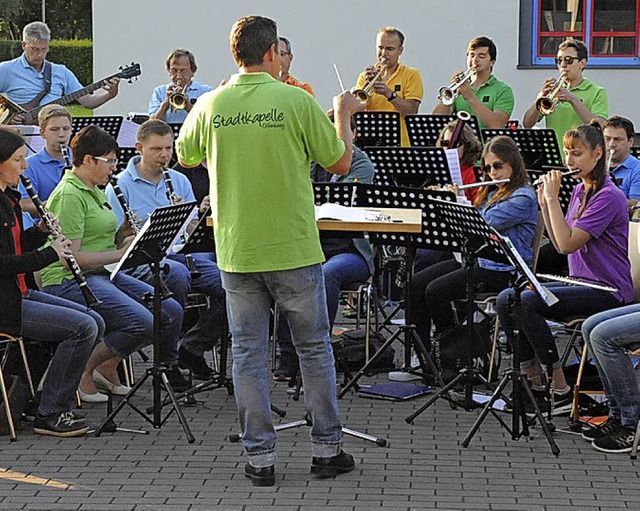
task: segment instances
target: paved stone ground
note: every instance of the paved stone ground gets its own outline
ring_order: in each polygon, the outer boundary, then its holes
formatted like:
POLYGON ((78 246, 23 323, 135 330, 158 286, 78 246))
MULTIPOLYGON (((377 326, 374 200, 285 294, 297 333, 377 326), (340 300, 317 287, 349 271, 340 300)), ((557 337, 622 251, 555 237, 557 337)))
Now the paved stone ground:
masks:
MULTIPOLYGON (((285 510, 343 509, 368 510, 379 508, 403 510, 418 509, 540 510, 640 508, 640 488, 637 464, 626 455, 607 455, 596 451, 580 437, 558 431, 554 436, 562 452, 556 458, 538 429, 533 431, 534 438, 514 441, 495 419, 489 416, 467 449, 459 445, 480 412, 453 410, 441 399, 409 425, 403 420, 426 401, 424 397, 401 403, 361 398, 351 393, 339 402, 346 426, 388 439, 388 448, 347 436, 344 447, 357 458, 356 471, 329 480, 314 480, 309 476, 310 452, 307 427, 283 431, 279 435, 275 487, 255 489, 243 475, 244 459, 241 444, 228 442, 228 436, 239 430, 234 401, 223 388, 200 394, 201 406, 182 408, 197 441, 189 445, 174 414, 159 431, 147 427, 149 435, 119 433, 73 439, 59 439, 34 435, 26 425, 14 444, 0 436, 0 509, 53 510, 206 510, 210 509, 255 510, 270 507, 285 510)), ((301 419, 304 413, 303 401, 295 402, 286 393, 287 384, 273 384, 272 401, 287 411, 284 421, 301 419)), ((116 419, 121 427, 146 428, 144 421, 127 407, 116 419)), ((97 425, 105 413, 104 405, 88 405, 84 409, 91 424, 97 425)), ((133 401, 143 408, 151 404, 150 383, 146 383, 133 401)), ((364 382, 386 381, 386 374, 361 380, 364 382)), ((566 419, 556 418, 556 426, 563 427, 566 419)))

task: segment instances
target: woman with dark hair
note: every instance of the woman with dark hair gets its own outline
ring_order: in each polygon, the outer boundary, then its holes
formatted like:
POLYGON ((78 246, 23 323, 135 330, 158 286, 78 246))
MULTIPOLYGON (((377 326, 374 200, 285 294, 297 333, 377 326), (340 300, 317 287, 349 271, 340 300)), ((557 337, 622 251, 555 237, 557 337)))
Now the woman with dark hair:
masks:
POLYGON ((20 135, 0 127, 0 332, 13 336, 22 336, 31 340, 56 343, 57 347, 44 381, 34 424, 34 433, 65 437, 79 436, 88 431, 84 417, 74 412, 75 394, 83 369, 94 345, 103 335, 105 326, 100 316, 85 307, 61 298, 51 296, 29 287, 27 283, 31 278, 31 272, 40 270, 56 261, 60 262, 71 254, 71 242, 63 237, 52 240, 48 248, 37 250, 48 241, 49 232, 44 221, 24 231, 22 221, 22 211, 19 204, 21 194, 15 190, 27 166, 25 156, 25 143, 20 135))
MULTIPOLYGON (((537 207, 535 195, 528 182, 523 160, 514 141, 504 135, 492 139, 486 144, 482 158, 483 168, 492 181, 509 178, 509 182, 482 188, 476 198, 475 205, 487 223, 503 235, 507 236, 528 263, 532 260, 532 243, 536 225, 537 207)), ((409 319, 416 327, 416 331, 428 348, 430 342, 430 332, 432 320, 438 335, 455 326, 455 316, 451 301, 465 298, 466 269, 454 258, 433 265, 415 274, 412 281, 411 296, 411 306, 408 311, 409 319)), ((479 258, 472 269, 473 281, 479 292, 498 292, 509 286, 515 270, 513 266, 479 258)))
MULTIPOLYGON (((562 212, 558 197, 562 173, 555 170, 543 176, 543 181, 536 191, 549 238, 559 253, 568 254, 570 276, 583 281, 615 288, 615 293, 582 286, 571 286, 560 283, 546 285, 560 301, 549 308, 534 291, 525 290, 521 296, 521 310, 518 314, 521 326, 521 368, 532 383, 532 387, 540 399, 547 398, 542 386, 540 364, 546 368, 552 368, 552 383, 556 412, 568 411, 571 404, 571 393, 562 369, 555 341, 546 320, 565 318, 569 316, 586 316, 633 302, 633 288, 628 257, 628 213, 625 194, 613 184, 607 172, 604 141, 601 126, 595 121, 590 125, 582 125, 565 133, 563 140, 567 168, 580 171, 572 176, 582 181, 574 188, 566 215, 562 212)), ((514 342, 514 326, 509 307, 514 291, 510 289, 500 294, 497 303, 498 314, 509 341, 514 342)))
MULTIPOLYGON (((71 240, 71 249, 77 262, 84 272, 88 285, 101 303, 96 309, 107 325, 104 340, 97 344, 84 370, 79 388, 81 398, 87 402, 104 402, 108 397, 97 391, 96 385, 117 395, 125 395, 130 389, 120 383, 116 367, 124 357, 153 342, 153 316, 143 296, 154 292, 151 286, 122 272, 111 279, 104 266, 120 260, 133 238, 127 221, 118 229, 118 221, 110 206, 106 194, 99 187, 106 184, 116 165, 118 147, 115 139, 99 127, 93 125, 82 129, 72 140, 73 168, 66 173, 47 201, 47 208, 58 217, 62 233, 71 240)), ((48 267, 41 273, 45 292, 82 304, 83 298, 69 271, 59 262, 48 267)), ((162 300, 162 360, 166 361, 170 347, 177 344, 183 318, 183 308, 173 299, 162 300)), ((185 380, 175 366, 168 374, 172 386, 185 380)))

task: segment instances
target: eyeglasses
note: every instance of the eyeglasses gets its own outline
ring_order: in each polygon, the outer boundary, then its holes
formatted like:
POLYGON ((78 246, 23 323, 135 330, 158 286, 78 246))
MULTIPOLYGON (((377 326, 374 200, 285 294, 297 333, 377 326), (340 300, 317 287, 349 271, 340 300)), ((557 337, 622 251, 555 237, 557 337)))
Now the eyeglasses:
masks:
POLYGON ((110 166, 114 166, 118 163, 118 159, 116 158, 107 159, 107 158, 95 156, 92 156, 93 159, 106 163, 110 166))
POLYGON ((48 46, 43 48, 36 47, 30 44, 28 45, 27 45, 32 52, 38 54, 45 54, 49 51, 49 47, 48 46))
POLYGON ((499 170, 503 168, 505 166, 505 162, 499 161, 495 161, 497 162, 494 162, 490 165, 486 165, 482 167, 482 171, 486 172, 486 173, 490 172, 492 167, 495 170, 499 170))
POLYGON ((555 62, 559 67, 563 62, 568 65, 569 65, 573 64, 575 60, 580 60, 579 57, 569 56, 565 56, 563 57, 559 57, 555 58, 555 62))

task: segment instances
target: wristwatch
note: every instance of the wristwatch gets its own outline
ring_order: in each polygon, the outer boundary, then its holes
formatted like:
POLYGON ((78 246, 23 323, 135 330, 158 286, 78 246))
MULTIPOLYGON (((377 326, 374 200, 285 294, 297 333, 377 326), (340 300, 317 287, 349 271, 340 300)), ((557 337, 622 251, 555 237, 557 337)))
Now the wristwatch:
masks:
POLYGON ((391 102, 395 100, 398 96, 396 92, 394 91, 393 91, 387 100, 387 101, 391 102))

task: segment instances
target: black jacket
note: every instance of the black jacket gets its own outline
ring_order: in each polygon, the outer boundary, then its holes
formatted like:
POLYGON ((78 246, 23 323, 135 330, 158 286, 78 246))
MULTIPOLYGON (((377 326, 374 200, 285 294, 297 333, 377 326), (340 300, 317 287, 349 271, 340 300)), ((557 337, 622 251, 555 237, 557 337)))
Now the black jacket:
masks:
POLYGON ((58 258, 57 254, 53 248, 49 247, 42 250, 35 250, 47 241, 48 235, 40 231, 36 226, 24 231, 22 220, 22 211, 19 205, 20 194, 7 187, 4 192, 0 190, 0 331, 17 337, 21 332, 22 297, 16 276, 21 273, 30 273, 41 269, 55 262, 58 258), (12 229, 15 225, 16 216, 20 224, 22 255, 16 255, 12 229), (11 198, 16 203, 12 207, 11 198))

